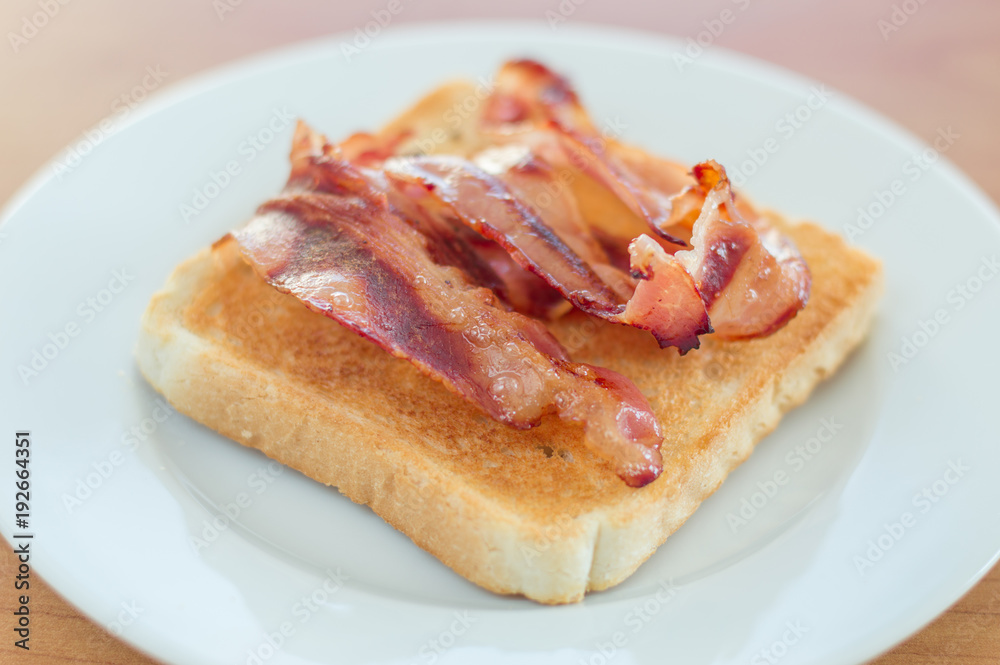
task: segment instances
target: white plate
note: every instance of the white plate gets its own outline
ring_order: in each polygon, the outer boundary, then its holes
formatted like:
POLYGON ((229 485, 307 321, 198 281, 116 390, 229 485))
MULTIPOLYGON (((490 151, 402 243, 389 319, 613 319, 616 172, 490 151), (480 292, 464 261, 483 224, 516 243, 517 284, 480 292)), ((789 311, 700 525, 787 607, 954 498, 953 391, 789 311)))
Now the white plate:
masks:
MULTIPOLYGON (((991 565, 1000 549, 1000 457, 995 428, 999 280, 988 262, 1000 251, 996 211, 983 195, 942 158, 923 170, 911 161, 926 146, 838 93, 821 101, 811 81, 715 49, 679 67, 681 43, 618 30, 501 24, 467 24, 386 32, 348 64, 337 37, 255 59, 174 88, 58 179, 43 171, 7 210, 0 250, 3 374, 0 384, 3 436, 26 427, 32 431, 34 569, 78 607, 124 639, 171 663, 269 662, 273 663, 587 663, 860 662, 912 634, 964 593, 991 565), (175 264, 244 220, 260 201, 283 185, 290 132, 284 114, 300 115, 333 136, 378 125, 430 87, 451 76, 489 76, 504 58, 533 55, 568 73, 597 117, 624 128, 624 138, 689 162, 713 156, 734 170, 769 147, 773 152, 743 185, 762 204, 842 230, 900 181, 893 202, 855 241, 886 261, 887 292, 872 338, 835 377, 786 420, 669 541, 628 582, 574 606, 552 608, 492 595, 462 580, 361 506, 288 470, 177 415, 167 416, 136 370, 131 356, 141 311, 175 264), (243 500, 238 516, 214 535, 208 524, 224 505, 243 500), (920 346, 913 358, 893 369, 887 353, 900 353, 904 336, 920 346), (179 205, 192 202, 196 188, 212 201, 186 223, 179 205), (52 357, 37 375, 23 381, 17 366, 30 366, 35 352, 52 357), (89 495, 70 510, 67 500, 90 483, 89 495), (241 172, 228 180, 219 174, 232 160, 241 172), (337 570, 352 577, 342 584, 323 577, 337 570), (804 119, 796 129, 784 116, 790 113, 804 119), (916 496, 928 487, 934 502, 916 496), (257 134, 261 150, 245 141, 257 134)), ((13 444, 2 469, 7 503, 13 492, 13 444)), ((2 528, 8 539, 14 530, 11 505, 3 506, 2 528)))

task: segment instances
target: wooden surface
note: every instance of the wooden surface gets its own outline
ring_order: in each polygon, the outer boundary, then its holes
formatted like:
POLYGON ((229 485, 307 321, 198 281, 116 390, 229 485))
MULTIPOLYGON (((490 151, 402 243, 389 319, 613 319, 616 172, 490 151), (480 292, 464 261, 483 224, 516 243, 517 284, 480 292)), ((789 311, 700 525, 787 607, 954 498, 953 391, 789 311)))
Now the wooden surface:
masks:
MULTIPOLYGON (((1000 196, 1000 5, 994 0, 922 1, 913 0, 773 1, 723 0, 645 3, 634 0, 574 0, 567 22, 600 22, 693 38, 726 8, 746 6, 713 42, 767 60, 825 82, 873 107, 922 138, 931 139, 939 128, 952 126, 961 136, 947 155, 997 202, 1000 196), (890 30, 894 4, 917 10, 890 30)), ((10 33, 22 33, 25 20, 40 11, 38 0, 5 0, 0 7, 0 25, 6 38, 0 46, 0 201, 6 201, 39 167, 84 131, 112 113, 115 100, 141 82, 147 67, 160 68, 167 76, 159 87, 163 90, 190 75, 235 58, 302 39, 356 28, 371 20, 370 12, 387 6, 384 0, 338 3, 316 1, 230 2, 234 10, 220 15, 209 0, 130 2, 123 0, 69 0, 27 43, 11 44, 10 33)), ((36 578, 32 585, 32 650, 29 655, 11 647, 10 621, 14 592, 5 581, 0 597, 2 616, 1 663, 153 663, 82 616, 36 578)), ((996 568, 960 602, 911 639, 875 661, 876 665, 983 665, 1000 663, 1000 568, 996 568)), ((560 0, 506 0, 503 4, 423 0, 405 3, 395 22, 488 17, 546 19, 546 11, 560 12, 560 0)), ((0 558, 0 580, 12 579, 16 562, 7 547, 0 558)))

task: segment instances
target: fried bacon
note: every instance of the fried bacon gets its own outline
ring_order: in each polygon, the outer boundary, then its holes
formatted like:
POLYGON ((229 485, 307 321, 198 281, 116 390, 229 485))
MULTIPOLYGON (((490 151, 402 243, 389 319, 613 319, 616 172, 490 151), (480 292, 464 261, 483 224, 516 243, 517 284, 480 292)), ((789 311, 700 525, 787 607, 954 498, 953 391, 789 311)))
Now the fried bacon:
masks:
POLYGON ((520 428, 532 427, 547 412, 555 411, 562 419, 583 424, 587 443, 613 464, 618 474, 629 486, 640 487, 654 480, 661 471, 659 427, 645 398, 628 379, 610 370, 574 362, 540 322, 502 307, 493 292, 474 283, 463 270, 434 261, 436 239, 422 233, 393 210, 383 184, 341 158, 336 151, 300 125, 293 154, 293 172, 284 194, 262 205, 253 221, 234 234, 246 259, 260 276, 281 291, 294 295, 311 309, 329 317, 400 358, 404 358, 501 422, 520 428))
MULTIPOLYGON (((526 146, 511 145, 504 147, 492 147, 474 154, 473 161, 479 168, 502 181, 518 199, 531 206, 543 218, 546 225, 583 260, 595 267, 609 264, 610 260, 606 250, 594 236, 584 218, 571 188, 566 181, 566 174, 539 157, 526 146)), ((622 289, 621 293, 628 295, 632 289, 622 289)))
MULTIPOLYGON (((444 237, 461 238, 462 231, 454 228, 440 233, 455 218, 508 252, 521 268, 540 277, 577 308, 610 321, 650 331, 662 347, 676 346, 682 354, 699 346, 699 336, 712 331, 707 311, 691 278, 679 264, 647 236, 628 246, 631 275, 614 267, 599 243, 590 235, 567 188, 557 186, 557 171, 531 152, 512 147, 480 153, 476 160, 497 175, 457 156, 389 158, 382 163, 382 171, 395 186, 389 197, 398 207, 408 210, 407 219, 423 219, 421 227, 444 237)), ((497 288, 494 282, 481 278, 478 283, 491 287, 518 311, 538 315, 517 299, 525 290, 541 291, 522 277, 520 271, 507 270, 505 274, 521 281, 510 288, 497 288)), ((557 309, 550 299, 539 301, 546 315, 557 309)), ((463 262, 450 258, 445 262, 463 268, 463 262)), ((378 180, 379 172, 369 176, 378 180)))
POLYGON ((519 265, 544 278, 573 304, 587 312, 596 314, 618 309, 625 301, 595 273, 591 266, 578 256, 536 212, 534 208, 515 196, 503 182, 467 160, 452 155, 389 159, 383 166, 385 174, 396 183, 421 185, 433 199, 447 206, 446 210, 480 234, 502 246, 519 265))
MULTIPOLYGON (((606 188, 654 231, 655 238, 644 235, 633 239, 628 247, 632 274, 642 276, 625 316, 632 324, 652 330, 662 345, 675 344, 682 352, 699 344, 684 332, 699 329, 704 314, 719 338, 744 339, 766 335, 780 328, 806 304, 811 284, 809 269, 790 240, 768 224, 751 206, 736 198, 723 168, 713 161, 698 164, 689 176, 677 165, 601 136, 566 80, 537 62, 521 60, 504 64, 497 78, 497 85, 481 119, 485 130, 496 142, 506 146, 523 144, 552 166, 582 173, 606 188), (657 303, 675 303, 672 317, 658 316, 657 303), (692 283, 706 309, 702 314, 690 298, 692 283), (673 323, 673 333, 663 332, 663 327, 673 323), (669 243, 691 247, 683 252, 669 243)), ((598 237, 610 256, 632 232, 626 219, 615 228, 615 224, 603 223, 598 237)))
POLYGON ((771 227, 750 208, 737 202, 724 169, 713 160, 696 166, 692 172, 697 182, 675 198, 676 215, 672 223, 682 226, 698 212, 692 224, 692 250, 677 252, 675 257, 693 278, 708 310, 713 327, 720 338, 736 340, 769 335, 787 323, 807 302, 811 286, 811 275, 807 265, 791 241, 771 227))
POLYGON ((344 159, 356 165, 369 166, 376 166, 395 154, 400 144, 410 137, 411 131, 404 131, 387 138, 363 132, 353 134, 338 145, 344 159))
POLYGON ((431 206, 426 190, 419 185, 409 186, 399 183, 393 188, 382 171, 365 170, 369 178, 378 183, 389 197, 390 204, 397 213, 431 240, 430 249, 433 259, 440 264, 454 266, 463 270, 476 284, 490 289, 508 306, 518 312, 541 319, 552 320, 573 308, 559 293, 537 275, 524 269, 516 263, 504 248, 466 225, 440 206, 431 206))
MULTIPOLYGON (((376 185, 387 194, 392 193, 391 203, 398 214, 433 240, 430 251, 437 262, 461 268, 475 284, 493 290, 503 303, 520 312, 537 318, 554 319, 572 307, 541 278, 521 268, 504 249, 447 215, 431 214, 417 201, 424 191, 419 188, 409 190, 392 188, 379 168, 386 159, 391 158, 399 144, 410 133, 401 131, 388 139, 367 133, 355 133, 336 146, 338 157, 356 166, 356 174, 367 183, 376 185)), ((335 186, 328 182, 329 178, 313 162, 314 156, 331 150, 323 137, 300 122, 296 130, 292 154, 292 171, 287 189, 335 192, 344 184, 335 186)))
POLYGON ((567 221, 565 208, 543 210, 537 205, 528 205, 522 197, 527 187, 523 181, 545 177, 545 171, 533 170, 532 175, 508 179, 518 191, 463 158, 452 155, 388 159, 382 167, 390 180, 404 185, 421 184, 437 202, 447 205, 447 210, 469 226, 506 249, 518 264, 543 278, 577 308, 615 323, 631 325, 651 332, 662 347, 677 346, 682 353, 698 346, 698 336, 711 331, 706 308, 693 281, 680 264, 647 236, 643 236, 629 248, 632 272, 639 283, 612 267, 598 244, 579 241, 593 264, 579 255, 553 228, 561 228, 563 233, 572 232, 576 222, 567 221))
POLYGON ((608 149, 609 141, 599 133, 566 80, 539 63, 528 60, 507 62, 497 75, 497 84, 486 105, 482 118, 484 130, 496 144, 525 144, 554 165, 578 170, 609 190, 658 235, 670 243, 685 247, 684 240, 669 233, 670 203, 669 197, 681 189, 667 191, 649 186, 640 175, 633 172, 627 160, 621 159, 616 151, 608 149))
POLYGON ((526 58, 505 63, 497 73, 493 90, 485 103, 482 118, 484 123, 497 126, 526 124, 537 125, 553 120, 566 127, 573 128, 589 133, 596 133, 596 129, 567 79, 559 75, 540 63, 526 58))
POLYGON ((474 155, 399 156, 399 147, 413 132, 404 127, 387 136, 357 133, 335 147, 301 123, 296 131, 290 178, 282 195, 262 205, 253 221, 234 234, 248 263, 269 283, 410 363, 500 421, 516 428, 532 427, 548 412, 584 426, 587 443, 610 462, 627 485, 641 487, 661 473, 660 430, 646 399, 627 378, 603 368, 574 362, 539 319, 552 319, 573 307, 606 320, 650 331, 662 347, 675 346, 682 354, 699 346, 699 336, 713 332, 724 339, 745 339, 771 334, 803 308, 810 290, 810 272, 793 244, 733 192, 724 169, 714 161, 703 162, 690 171, 601 135, 567 81, 536 62, 521 60, 505 64, 479 118, 480 143, 474 155), (583 216, 576 195, 592 186, 625 206, 609 220, 583 216))

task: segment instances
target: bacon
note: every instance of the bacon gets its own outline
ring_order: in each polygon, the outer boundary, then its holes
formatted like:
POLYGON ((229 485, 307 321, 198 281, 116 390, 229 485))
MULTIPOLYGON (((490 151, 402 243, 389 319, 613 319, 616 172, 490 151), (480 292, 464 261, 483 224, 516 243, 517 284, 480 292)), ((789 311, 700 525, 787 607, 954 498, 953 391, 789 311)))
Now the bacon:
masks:
MULTIPOLYGON (((497 86, 483 116, 484 131, 501 145, 525 145, 551 165, 584 174, 603 186, 654 231, 654 237, 642 236, 628 244, 632 273, 647 276, 639 284, 626 312, 633 326, 650 327, 661 341, 670 340, 682 350, 698 347, 697 338, 679 344, 683 331, 696 329, 702 315, 690 298, 692 279, 716 334, 724 339, 747 339, 772 333, 790 320, 807 302, 811 281, 808 268, 792 242, 771 226, 748 204, 736 198, 723 168, 713 161, 698 164, 689 177, 678 164, 659 159, 601 136, 564 78, 533 61, 508 62, 500 71, 497 86), (668 319, 654 305, 660 297, 675 303, 675 330, 668 332, 668 319), (680 263, 670 261, 672 253, 680 263)), ((622 255, 618 250, 636 230, 624 219, 618 225, 605 223, 591 234, 605 249, 611 260, 620 263, 622 255)))
MULTIPOLYGON (((693 281, 681 265, 646 235, 628 249, 632 258, 632 273, 638 284, 612 267, 598 244, 577 240, 594 265, 584 259, 552 229, 560 227, 567 233, 578 223, 571 220, 546 221, 567 214, 566 210, 550 209, 543 212, 529 205, 501 180, 462 158, 450 155, 387 160, 382 167, 390 180, 405 186, 420 183, 437 202, 447 205, 451 213, 481 234, 502 246, 518 264, 543 278, 577 308, 615 323, 629 325, 650 331, 662 347, 675 346, 683 353, 699 345, 698 336, 712 331, 707 312, 693 281)), ((521 174, 510 180, 523 191, 526 187, 521 174)), ((546 171, 536 171, 531 177, 542 178, 546 171)))
POLYGON ((629 245, 631 267, 634 275, 641 278, 624 312, 618 317, 620 322, 651 332, 662 348, 674 345, 682 355, 700 346, 699 336, 713 332, 709 314, 692 277, 674 257, 666 253, 657 241, 647 235, 641 235, 629 245))
POLYGON ((426 191, 421 187, 391 187, 382 171, 367 171, 368 176, 379 183, 388 196, 394 211, 431 239, 430 250, 436 263, 459 267, 478 285, 489 288, 509 307, 526 315, 549 320, 557 318, 572 308, 562 295, 539 277, 519 266, 501 246, 468 227, 442 207, 429 204, 426 191))
MULTIPOLYGON (((672 222, 678 215, 676 195, 680 193, 695 183, 689 168, 678 163, 657 157, 637 148, 614 141, 608 141, 607 151, 631 176, 642 187, 669 199, 669 219, 665 222, 661 222, 661 230, 665 232, 665 236, 658 234, 657 237, 672 237, 683 241, 688 245, 690 240, 690 225, 680 225, 672 222)), ((676 252, 680 247, 663 245, 670 254, 676 252)))
POLYGON ((555 119, 563 126, 575 128, 588 133, 596 133, 596 129, 567 79, 557 74, 545 66, 533 60, 523 59, 505 62, 497 74, 493 91, 484 105, 482 119, 485 124, 494 126, 526 123, 536 125, 555 119))
POLYGON ((402 183, 416 183, 422 185, 433 198, 442 203, 459 219, 477 232, 502 246, 518 264, 543 278, 562 293, 571 303, 589 313, 603 313, 619 309, 626 302, 538 216, 535 210, 516 197, 504 183, 463 158, 452 156, 429 156, 388 160, 383 167, 390 180, 402 183))
MULTIPOLYGON (((537 318, 554 319, 572 307, 541 278, 524 270, 499 246, 469 229, 456 220, 440 215, 432 215, 409 199, 420 196, 420 191, 397 191, 390 201, 398 213, 427 236, 434 239, 431 251, 436 262, 461 268, 476 284, 493 290, 503 303, 520 312, 537 318)), ((326 144, 325 139, 300 122, 293 139, 292 170, 287 189, 339 193, 346 183, 333 184, 317 164, 331 158, 347 161, 359 167, 356 171, 363 183, 376 183, 385 193, 391 190, 383 174, 376 168, 393 155, 396 148, 410 133, 405 130, 387 139, 364 133, 356 133, 335 147, 326 144)))
POLYGON ((412 131, 403 127, 391 135, 355 134, 336 147, 300 123, 293 144, 291 176, 282 195, 262 205, 254 219, 234 235, 252 268, 272 285, 413 365, 501 422, 517 428, 533 427, 548 412, 584 426, 586 443, 610 462, 627 485, 641 487, 661 473, 660 430, 647 400, 628 379, 609 370, 575 362, 538 319, 556 317, 572 305, 605 320, 650 331, 662 347, 676 346, 682 354, 699 346, 699 336, 714 332, 724 339, 745 339, 774 333, 803 307, 810 291, 810 273, 794 245, 733 192, 724 169, 713 161, 698 164, 689 175, 679 166, 601 136, 566 80, 536 62, 523 60, 505 64, 482 115, 479 128, 489 147, 470 157, 395 155, 412 131), (593 185, 625 206, 615 219, 584 218, 575 195, 593 185))
POLYGON ((716 334, 721 338, 735 340, 769 335, 787 323, 807 303, 811 286, 811 275, 807 265, 792 242, 770 226, 749 207, 737 202, 724 168, 713 160, 696 165, 692 173, 697 182, 675 198, 676 214, 672 224, 685 225, 698 210, 692 225, 692 250, 677 252, 674 256, 693 278, 706 306, 716 334))
POLYGON ((540 277, 518 265, 501 246, 466 229, 457 221, 454 226, 469 233, 473 256, 490 266, 501 282, 501 288, 496 290, 502 301, 516 311, 529 316, 546 320, 555 320, 572 310, 572 305, 563 298, 561 294, 540 277))
POLYGON ((615 151, 608 151, 608 139, 601 136, 566 80, 539 63, 528 60, 507 62, 499 71, 495 89, 485 106, 482 123, 487 134, 498 144, 526 144, 554 165, 579 170, 610 191, 659 236, 669 243, 685 246, 684 240, 669 233, 667 229, 671 211, 669 196, 677 192, 666 192, 648 186, 615 151))
POLYGON ((501 180, 517 198, 538 212, 552 231, 583 260, 594 267, 609 263, 609 258, 605 249, 594 236, 584 219, 572 190, 567 184, 568 174, 556 169, 525 146, 513 146, 488 148, 474 155, 473 160, 477 167, 501 180))
POLYGON ((661 474, 661 432, 647 400, 628 379, 608 369, 575 362, 538 319, 553 318, 573 306, 602 319, 650 331, 662 347, 676 346, 682 354, 699 346, 699 336, 714 332, 724 339, 746 339, 773 333, 797 313, 808 299, 811 276, 795 246, 733 192, 724 169, 713 161, 700 163, 692 172, 601 135, 566 80, 532 60, 505 64, 480 118, 480 152, 470 156, 396 156, 413 131, 405 126, 380 135, 358 133, 334 147, 300 122, 293 145, 291 174, 283 194, 261 206, 254 220, 234 234, 248 263, 270 284, 420 369, 500 422, 519 428, 535 427, 548 412, 584 426, 586 444, 610 462, 627 485, 641 487, 661 474), (610 220, 583 216, 578 199, 591 189, 618 199, 610 220))
POLYGON ((534 427, 545 413, 555 411, 563 419, 584 425, 586 443, 611 462, 618 474, 629 486, 640 487, 654 480, 662 470, 659 446, 663 438, 647 401, 628 379, 610 370, 574 362, 540 322, 504 308, 492 291, 477 285, 462 270, 435 262, 437 239, 424 234, 394 210, 382 183, 370 173, 343 160, 336 151, 300 124, 293 152, 293 171, 284 194, 262 205, 253 221, 234 234, 246 259, 258 274, 281 292, 292 294, 309 307, 370 340, 397 357, 404 358, 499 421, 518 428, 534 427))
POLYGON ((365 166, 375 166, 395 154, 401 143, 411 136, 412 132, 407 130, 396 133, 388 137, 380 137, 369 133, 361 132, 353 134, 337 145, 345 159, 354 164, 365 166))

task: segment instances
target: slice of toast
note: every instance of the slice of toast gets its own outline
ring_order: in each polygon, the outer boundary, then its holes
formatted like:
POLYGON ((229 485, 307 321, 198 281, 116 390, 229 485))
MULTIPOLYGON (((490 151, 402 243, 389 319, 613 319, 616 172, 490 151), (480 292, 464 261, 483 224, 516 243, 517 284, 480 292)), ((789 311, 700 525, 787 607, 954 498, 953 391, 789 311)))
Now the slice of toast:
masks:
MULTIPOLYGON (((640 490, 627 487, 607 464, 582 444, 582 428, 548 417, 534 430, 514 430, 494 421, 411 366, 266 284, 244 263, 235 242, 226 238, 180 265, 150 304, 143 319, 136 357, 143 375, 182 413, 370 506, 381 517, 463 576, 494 592, 523 595, 546 604, 579 601, 586 591, 604 589, 623 581, 710 495, 789 409, 805 400, 815 385, 834 370, 867 333, 881 289, 880 263, 812 224, 789 225, 771 216, 795 241, 813 273, 810 303, 784 328, 767 338, 727 343, 704 337, 702 348, 681 357, 673 349, 661 350, 647 332, 606 323, 575 312, 549 326, 577 361, 606 366, 632 379, 651 403, 664 432, 662 477, 640 490)), ((475 142, 468 120, 455 124, 447 112, 476 92, 470 84, 450 84, 438 89, 385 129, 415 128, 409 144, 426 152, 467 152, 475 142)))

